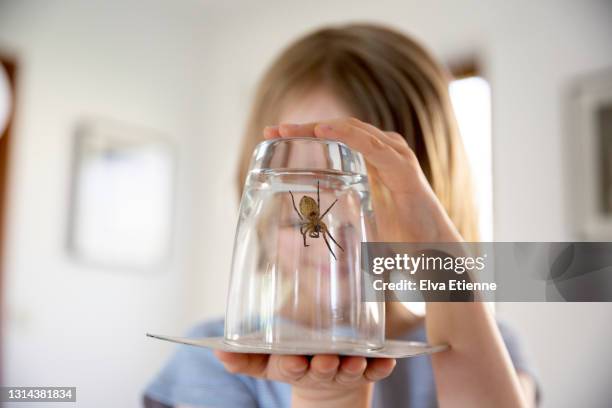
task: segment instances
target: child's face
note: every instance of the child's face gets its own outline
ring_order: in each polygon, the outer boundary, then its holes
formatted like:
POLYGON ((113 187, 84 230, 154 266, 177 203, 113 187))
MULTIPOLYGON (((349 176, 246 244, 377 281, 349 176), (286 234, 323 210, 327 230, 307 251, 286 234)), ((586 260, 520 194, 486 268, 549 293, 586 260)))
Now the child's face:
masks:
POLYGON ((330 91, 323 88, 318 88, 302 97, 293 99, 282 111, 279 119, 279 123, 306 123, 319 121, 342 117, 352 116, 350 110, 330 91))
MULTIPOLYGON (((294 275, 299 281, 299 288, 302 293, 310 293, 306 297, 326 302, 325 297, 330 295, 332 280, 345 280, 353 266, 347 264, 347 260, 355 259, 354 248, 347 244, 343 253, 331 242, 332 248, 338 257, 338 261, 334 265, 334 278, 318 280, 312 279, 318 273, 325 277, 330 275, 330 256, 329 251, 322 237, 318 238, 307 237, 308 250, 304 252, 302 236, 299 232, 299 219, 293 208, 290 196, 286 195, 282 199, 278 215, 281 221, 278 239, 271 244, 276 245, 275 252, 284 254, 279 258, 281 273, 293 275, 298 267, 301 273, 294 275)), ((297 100, 292 101, 282 112, 278 123, 307 123, 352 115, 349 111, 332 93, 323 89, 318 89, 297 100)), ((353 213, 360 208, 351 194, 336 197, 334 192, 321 186, 320 193, 320 210, 322 214, 335 199, 340 198, 332 210, 325 217, 323 221, 329 224, 338 225, 349 224, 360 216, 353 213)), ((290 153, 289 161, 295 159, 301 163, 312 161, 313 167, 318 167, 315 161, 321 158, 312 152, 295 150, 290 153)), ((339 243, 360 242, 359 232, 348 228, 337 229, 345 236, 333 236, 339 243), (355 236, 349 236, 352 230, 355 236)), ((297 207, 304 193, 294 193, 297 207)), ((306 194, 316 200, 316 191, 306 194)), ((341 302, 346 299, 336 299, 341 302)))

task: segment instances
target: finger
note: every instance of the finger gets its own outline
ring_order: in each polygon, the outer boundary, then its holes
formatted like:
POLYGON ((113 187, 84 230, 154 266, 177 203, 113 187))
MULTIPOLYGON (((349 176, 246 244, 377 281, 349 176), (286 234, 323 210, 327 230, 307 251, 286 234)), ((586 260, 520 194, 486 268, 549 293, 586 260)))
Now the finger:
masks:
POLYGON ((386 141, 400 153, 404 153, 406 151, 411 149, 407 141, 403 136, 396 132, 385 131, 383 133, 386 138, 386 141))
POLYGON ((318 123, 312 123, 296 124, 292 124, 284 123, 279 125, 279 133, 281 137, 314 137, 314 130, 317 124, 318 123))
POLYGON ((373 382, 381 380, 389 376, 392 372, 396 364, 396 360, 387 358, 374 358, 368 360, 368 365, 365 371, 364 376, 368 380, 373 382))
POLYGON ((271 139, 278 138, 280 137, 279 128, 278 126, 266 126, 263 131, 264 139, 268 140, 271 139))
POLYGON ((363 357, 349 356, 342 359, 341 363, 335 378, 338 383, 347 385, 353 383, 359 382, 363 379, 363 375, 367 366, 367 360, 363 357))
POLYGON ((334 119, 325 121, 299 124, 282 124, 276 129, 280 137, 289 137, 310 136, 315 134, 315 128, 320 125, 330 124, 344 120, 351 121, 353 125, 373 134, 378 137, 383 141, 391 146, 400 153, 402 153, 409 148, 408 144, 404 138, 399 134, 394 132, 383 131, 368 123, 352 118, 348 119, 345 118, 341 119, 334 119))
POLYGON ((340 361, 338 355, 315 355, 310 362, 310 368, 308 372, 309 377, 316 382, 328 382, 333 380, 337 372, 339 365, 340 361))
POLYGON ((308 369, 309 364, 307 359, 305 356, 297 355, 272 355, 268 364, 268 378, 279 381, 297 381, 305 375, 308 369))
POLYGON ((322 138, 338 140, 346 144, 350 147, 362 153, 365 159, 380 170, 396 170, 398 165, 402 159, 399 153, 394 149, 382 138, 361 127, 357 126, 354 119, 350 119, 318 124, 315 128, 315 136, 322 138))
POLYGON ((393 147, 394 149, 400 153, 402 153, 409 147, 406 141, 399 133, 390 131, 384 131, 371 124, 352 118, 348 120, 350 120, 354 126, 361 128, 378 137, 386 143, 393 147))
POLYGON ((223 364, 227 371, 234 374, 239 373, 257 377, 261 377, 265 375, 267 363, 269 356, 264 354, 256 354, 234 353, 217 350, 214 353, 223 364))

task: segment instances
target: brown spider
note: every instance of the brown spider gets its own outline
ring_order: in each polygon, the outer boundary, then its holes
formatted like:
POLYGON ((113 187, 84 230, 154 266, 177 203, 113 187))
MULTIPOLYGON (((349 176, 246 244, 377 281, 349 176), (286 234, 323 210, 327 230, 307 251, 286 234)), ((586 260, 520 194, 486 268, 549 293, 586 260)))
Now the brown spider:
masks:
POLYGON ((326 244, 334 259, 337 259, 327 239, 327 235, 343 252, 344 250, 333 237, 330 233, 327 226, 322 220, 324 216, 328 213, 338 200, 337 199, 327 208, 323 214, 320 214, 320 201, 319 182, 317 182, 317 201, 308 196, 303 196, 299 203, 299 212, 295 202, 293 194, 290 190, 289 192, 291 196, 293 207, 302 222, 300 225, 300 233, 302 234, 305 248, 309 246, 306 242, 306 235, 312 238, 319 238, 321 233, 326 244))

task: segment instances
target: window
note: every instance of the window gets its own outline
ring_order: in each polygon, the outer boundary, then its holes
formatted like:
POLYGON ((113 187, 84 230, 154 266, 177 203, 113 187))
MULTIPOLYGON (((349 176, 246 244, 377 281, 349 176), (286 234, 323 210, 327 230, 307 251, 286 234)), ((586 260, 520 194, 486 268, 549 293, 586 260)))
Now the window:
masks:
POLYGON ((488 81, 476 75, 470 75, 450 82, 450 93, 458 124, 470 164, 475 187, 476 201, 479 212, 480 241, 493 241, 493 201, 492 178, 492 147, 491 124, 491 93, 488 81))
MULTIPOLYGON (((493 201, 492 178, 492 149, 491 114, 491 92, 488 82, 476 74, 476 70, 472 69, 467 72, 463 71, 455 74, 459 78, 452 81, 449 88, 451 99, 471 169, 479 215, 479 223, 480 241, 487 242, 493 241, 493 201)), ((418 315, 425 315, 425 302, 402 302, 410 311, 418 315)), ((489 303, 490 307, 494 310, 494 304, 489 303)))

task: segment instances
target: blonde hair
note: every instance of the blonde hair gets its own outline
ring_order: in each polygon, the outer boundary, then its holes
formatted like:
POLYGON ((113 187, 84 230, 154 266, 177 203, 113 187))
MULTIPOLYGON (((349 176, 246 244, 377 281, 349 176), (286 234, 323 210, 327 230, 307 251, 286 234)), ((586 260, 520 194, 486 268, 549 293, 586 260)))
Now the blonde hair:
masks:
POLYGON ((396 132, 402 135, 414 151, 430 184, 463 238, 469 241, 478 241, 477 211, 474 202, 472 181, 467 159, 451 104, 448 88, 450 76, 423 47, 407 36, 386 27, 368 24, 353 24, 340 27, 323 28, 302 37, 285 49, 269 68, 258 86, 244 139, 238 176, 239 190, 243 186, 252 152, 256 144, 261 141, 263 127, 277 123, 282 108, 291 99, 319 87, 328 89, 349 107, 354 116, 383 130, 396 132))

